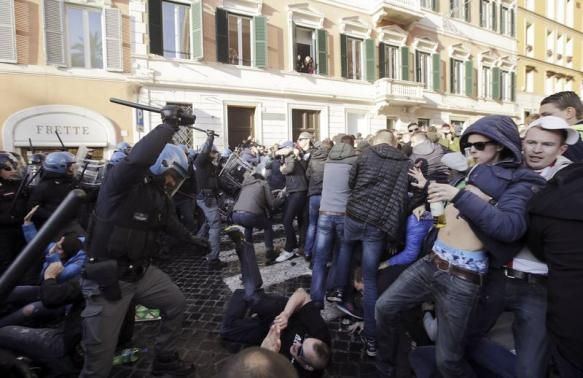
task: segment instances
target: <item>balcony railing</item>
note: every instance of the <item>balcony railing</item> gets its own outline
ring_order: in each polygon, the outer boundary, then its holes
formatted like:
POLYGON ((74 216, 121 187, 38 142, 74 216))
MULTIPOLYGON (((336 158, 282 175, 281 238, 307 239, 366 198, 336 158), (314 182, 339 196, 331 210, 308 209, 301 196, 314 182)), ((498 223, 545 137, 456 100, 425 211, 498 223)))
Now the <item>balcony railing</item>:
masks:
POLYGON ((416 104, 424 102, 423 92, 424 93, 423 83, 413 82, 386 78, 382 78, 374 82, 375 88, 375 97, 377 104, 384 102, 406 104, 416 104))
POLYGON ((379 1, 378 6, 373 13, 373 19, 377 25, 384 22, 398 22, 396 23, 407 25, 422 18, 423 16, 420 0, 385 0, 383 1, 379 1))

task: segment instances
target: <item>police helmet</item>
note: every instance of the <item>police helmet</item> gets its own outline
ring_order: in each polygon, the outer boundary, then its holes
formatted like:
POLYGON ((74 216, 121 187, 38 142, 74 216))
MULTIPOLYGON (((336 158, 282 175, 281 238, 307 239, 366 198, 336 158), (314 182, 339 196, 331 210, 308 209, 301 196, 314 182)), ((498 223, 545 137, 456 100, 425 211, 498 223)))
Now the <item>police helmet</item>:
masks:
POLYGON ((37 154, 33 154, 31 158, 30 163, 34 165, 42 165, 46 158, 46 155, 45 155, 41 153, 35 153, 37 154))
POLYGON ((126 155, 128 155, 131 149, 131 145, 129 143, 125 142, 120 142, 116 147, 115 151, 118 152, 118 151, 123 153, 126 155))
POLYGON ((164 148, 153 165, 150 166, 150 171, 154 176, 161 177, 167 174, 171 174, 176 182, 176 186, 172 188, 168 194, 172 195, 177 191, 188 176, 188 158, 181 147, 171 144, 167 144, 164 148))
POLYGON ((43 163, 43 167, 44 171, 60 174, 66 174, 69 167, 76 162, 74 155, 68 152, 62 151, 57 152, 53 152, 47 155, 46 159, 43 163))
POLYGON ((128 156, 123 152, 121 151, 115 151, 112 155, 109 162, 112 166, 114 166, 118 164, 128 156))

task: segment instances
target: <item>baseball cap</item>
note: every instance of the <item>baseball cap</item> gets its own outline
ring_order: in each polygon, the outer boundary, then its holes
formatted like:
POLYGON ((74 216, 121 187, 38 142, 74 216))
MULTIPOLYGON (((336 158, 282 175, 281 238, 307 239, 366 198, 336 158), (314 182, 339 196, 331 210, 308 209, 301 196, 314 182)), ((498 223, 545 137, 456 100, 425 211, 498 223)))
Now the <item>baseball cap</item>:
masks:
POLYGON ((305 132, 301 132, 298 138, 298 140, 301 139, 312 139, 313 137, 311 133, 307 132, 303 131, 305 132))
POLYGON ((571 145, 576 144, 579 140, 579 135, 577 131, 571 127, 569 125, 564 119, 556 116, 546 116, 537 119, 529 124, 525 131, 525 135, 531 127, 539 127, 543 129, 550 130, 565 130, 567 133, 566 144, 571 145))

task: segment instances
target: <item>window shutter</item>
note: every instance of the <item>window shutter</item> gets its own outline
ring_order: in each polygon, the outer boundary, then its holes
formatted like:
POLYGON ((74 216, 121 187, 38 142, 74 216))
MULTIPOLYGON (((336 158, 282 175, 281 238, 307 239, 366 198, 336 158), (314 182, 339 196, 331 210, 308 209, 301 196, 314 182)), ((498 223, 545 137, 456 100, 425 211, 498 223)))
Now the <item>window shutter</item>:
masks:
POLYGON ((454 82, 455 82, 454 77, 455 72, 454 67, 454 59, 452 58, 450 58, 450 93, 455 93, 454 82))
POLYGON ((436 91, 440 91, 440 54, 436 53, 437 54, 433 54, 433 60, 432 64, 433 72, 433 89, 436 91))
POLYGON ((503 16, 504 12, 504 7, 501 6, 500 8, 499 27, 499 31, 502 35, 503 34, 507 31, 505 29, 506 27, 503 16))
POLYGON ((366 66, 366 80, 372 82, 376 81, 376 65, 375 52, 376 52, 374 39, 365 39, 365 50, 366 58, 365 56, 366 66))
POLYGON ((409 80, 409 48, 405 46, 404 46, 402 47, 401 48, 401 54, 402 72, 401 79, 407 81, 409 80))
POLYGON ((0 62, 17 63, 16 38, 14 4, 14 0, 0 0, 0 18, 0 62))
POLYGON ((491 7, 492 5, 492 30, 495 31, 497 30, 497 6, 495 2, 492 2, 491 7))
POLYGON ((328 61, 327 63, 328 55, 327 48, 328 38, 328 34, 326 30, 322 29, 318 29, 317 32, 318 53, 317 68, 317 73, 321 75, 328 75, 328 61))
POLYGON ((381 42, 379 44, 379 78, 383 78, 388 76, 387 75, 385 71, 385 44, 381 42))
POLYGON ((105 42, 105 66, 108 71, 116 71, 120 72, 123 71, 122 35, 122 19, 120 10, 116 8, 104 8, 104 18, 105 24, 104 33, 105 35, 103 39, 105 42))
POLYGON ((483 0, 480 0, 479 3, 480 21, 480 26, 483 27, 485 26, 484 13, 484 7, 483 0))
POLYGON ((216 10, 216 38, 217 62, 228 63, 228 17, 227 13, 224 9, 218 8, 216 10))
POLYGON ((492 70, 492 80, 493 78, 492 87, 492 97, 496 100, 500 100, 501 95, 500 90, 500 68, 495 66, 492 70))
POLYGON ((511 26, 510 35, 514 38, 516 34, 515 29, 515 13, 514 9, 511 9, 510 12, 510 20, 511 26))
POLYGON ((267 25, 265 16, 255 16, 254 19, 255 41, 255 66, 259 68, 265 68, 267 65, 267 25))
POLYGON ((348 75, 347 70, 347 38, 345 34, 340 34, 340 41, 341 63, 341 76, 346 79, 348 75))
POLYGON ((65 55, 64 30, 64 4, 62 0, 44 0, 43 4, 44 8, 44 23, 45 33, 46 55, 47 64, 62 66, 66 66, 65 55))
POLYGON ((468 60, 465 64, 465 92, 466 96, 472 97, 474 96, 473 89, 473 64, 472 60, 468 60))
POLYGON ((468 0, 469 1, 464 1, 464 10, 465 12, 464 17, 467 22, 470 22, 471 20, 471 2, 468 0))
POLYGON ((511 78, 511 101, 514 102, 516 101, 516 79, 515 72, 511 72, 510 74, 511 78))
POLYGON ((191 35, 192 44, 191 48, 192 54, 192 59, 201 59, 203 56, 203 27, 202 0, 196 0, 192 2, 191 9, 191 29, 192 37, 191 35))
POLYGON ((432 3, 432 7, 433 11, 438 12, 439 12, 439 1, 441 0, 433 0, 432 3))
POLYGON ((161 0, 148 0, 148 11, 149 31, 148 31, 150 42, 149 49, 151 54, 163 56, 163 39, 162 16, 162 4, 161 0))

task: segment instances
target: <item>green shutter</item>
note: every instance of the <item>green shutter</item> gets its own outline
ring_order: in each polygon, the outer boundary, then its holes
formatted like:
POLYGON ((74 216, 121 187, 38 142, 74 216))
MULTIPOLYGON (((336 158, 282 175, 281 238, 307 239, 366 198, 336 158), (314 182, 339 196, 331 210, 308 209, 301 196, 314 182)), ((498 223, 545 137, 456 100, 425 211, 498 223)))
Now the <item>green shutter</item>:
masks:
POLYGON ((441 0, 433 0, 432 3, 432 7, 433 11, 438 12, 439 12, 439 1, 441 0))
POLYGON ((327 60, 328 56, 327 48, 328 36, 327 31, 323 29, 317 29, 318 54, 317 69, 317 73, 321 75, 328 75, 328 64, 327 60))
POLYGON ((454 86, 454 76, 455 72, 454 67, 454 59, 452 58, 450 58, 450 93, 455 93, 454 86))
POLYGON ((375 60, 376 52, 375 43, 374 39, 365 39, 365 52, 366 58, 365 56, 366 66, 366 80, 372 82, 376 81, 376 58, 375 60))
POLYGON ((493 78, 492 85, 492 95, 495 100, 500 100, 501 93, 500 90, 500 68, 496 67, 495 66, 492 70, 492 80, 493 78))
POLYGON ((516 101, 516 80, 515 73, 513 72, 510 73, 511 77, 511 101, 514 102, 516 101))
POLYGON ((492 29, 493 31, 497 31, 497 4, 494 2, 492 2, 492 29))
POLYGON ((437 54, 433 54, 433 89, 436 91, 440 91, 440 84, 441 80, 440 76, 440 69, 441 63, 440 58, 440 54, 436 53, 437 54))
POLYGON ((191 26, 192 36, 192 59, 198 59, 203 57, 203 33, 202 8, 202 4, 201 0, 193 1, 191 8, 191 18, 192 22, 191 26))
POLYGON ((465 64, 465 90, 466 96, 473 97, 473 64, 472 60, 468 60, 465 64))
POLYGON ((255 45, 255 67, 261 68, 265 68, 267 65, 267 24, 265 16, 255 16, 254 19, 255 45))
POLYGON ((381 42, 380 41, 378 50, 379 52, 379 78, 383 78, 387 76, 386 72, 385 71, 385 44, 381 42))
POLYGON ((228 17, 227 13, 224 9, 218 8, 216 10, 216 38, 217 62, 228 63, 228 17))
POLYGON ((468 22, 472 21, 471 20, 471 2, 469 1, 464 1, 465 19, 468 22))
POLYGON ((510 12, 510 20, 511 26, 510 35, 514 38, 516 34, 515 29, 515 13, 514 9, 511 9, 510 12))
POLYGON ((347 36, 344 34, 340 34, 340 42, 341 64, 341 75, 344 79, 348 77, 347 68, 347 36))
POLYGON ((499 31, 502 35, 503 34, 506 32, 505 27, 506 27, 503 16, 505 8, 501 6, 500 8, 499 27, 499 31))
POLYGON ((484 13, 483 0, 479 0, 479 4, 480 22, 480 26, 483 27, 484 27, 484 13))
POLYGON ((409 48, 405 46, 404 46, 402 47, 401 48, 401 54, 402 72, 401 79, 407 81, 409 80, 409 48))

